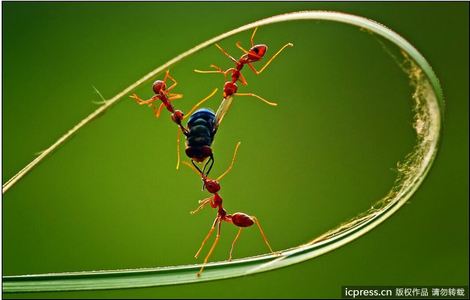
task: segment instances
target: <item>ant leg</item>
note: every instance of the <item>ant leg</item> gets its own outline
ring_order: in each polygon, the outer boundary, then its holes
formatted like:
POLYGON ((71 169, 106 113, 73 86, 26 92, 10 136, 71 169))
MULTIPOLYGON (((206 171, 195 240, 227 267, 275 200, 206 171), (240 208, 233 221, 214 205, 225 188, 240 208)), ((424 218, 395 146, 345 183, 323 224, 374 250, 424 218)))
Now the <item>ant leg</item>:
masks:
POLYGON ((165 84, 167 80, 170 75, 169 74, 170 70, 168 68, 165 74, 165 77, 163 78, 163 82, 165 82, 165 84))
MULTIPOLYGON (((194 70, 195 72, 202 73, 220 73, 224 75, 225 79, 227 79, 227 76, 229 72, 238 71, 234 68, 230 68, 225 71, 221 70, 221 69, 214 65, 211 65, 212 67, 220 69, 217 71, 206 71, 194 70)), ((240 77, 239 79, 242 83, 243 85, 247 85, 247 82, 243 76, 242 73, 239 73, 240 77)))
POLYGON ((137 104, 142 105, 150 104, 155 101, 158 100, 158 97, 154 96, 151 98, 147 100, 145 100, 141 99, 138 95, 134 93, 129 97, 135 100, 137 104))
POLYGON ((262 101, 271 106, 276 106, 279 104, 272 102, 271 102, 255 94, 251 93, 237 93, 234 95, 241 96, 251 96, 256 98, 262 101))
POLYGON ((169 96, 168 100, 171 101, 178 99, 179 99, 183 98, 183 94, 170 93, 169 96))
POLYGON ((233 240, 229 256, 228 260, 231 261, 232 259, 232 254, 234 247, 234 246, 240 235, 242 231, 242 227, 240 227, 238 232, 234 240, 233 240))
POLYGON ((162 110, 164 106, 164 103, 161 103, 159 107, 158 106, 158 110, 155 106, 154 109, 153 107, 155 115, 158 119, 159 118, 162 110))
POLYGON ((260 70, 261 71, 257 71, 254 66, 250 63, 248 63, 248 65, 253 72, 257 75, 258 75, 263 72, 272 61, 287 47, 293 47, 293 45, 292 43, 288 43, 285 45, 272 56, 260 70))
MULTIPOLYGON (((158 108, 158 109, 154 107, 154 112, 156 117, 159 118, 162 110, 165 105, 166 104, 162 102, 158 108)), ((169 102, 172 101, 179 99, 180 99, 184 96, 181 94, 169 94, 171 95, 168 99, 169 102)), ((149 106, 152 106, 152 104, 149 104, 149 106)), ((170 108, 169 111, 171 112, 170 108)))
POLYGON ((211 228, 206 236, 203 241, 199 249, 195 255, 195 257, 196 259, 199 255, 202 249, 207 241, 211 235, 220 219, 219 220, 219 216, 218 215, 214 221, 213 226, 212 224, 211 228))
POLYGON ((241 72, 239 73, 240 75, 239 79, 242 84, 242 85, 246 86, 248 84, 245 78, 241 72))
POLYGON ((216 69, 214 70, 202 70, 194 69, 194 72, 204 74, 209 74, 213 73, 218 74, 223 74, 226 79, 227 75, 227 74, 229 70, 233 69, 234 68, 229 69, 226 71, 224 71, 219 67, 213 64, 211 64, 210 67, 216 69))
POLYGON ((224 173, 219 176, 216 180, 219 181, 226 175, 229 173, 233 166, 235 161, 238 149, 241 143, 242 142, 238 142, 235 148, 231 163, 230 165, 224 173))
MULTIPOLYGON (((183 98, 183 94, 176 94, 170 93, 168 98, 168 102, 171 102, 175 100, 183 98)), ((172 112, 171 110, 168 111, 172 112)))
POLYGON ((260 224, 258 219, 254 216, 252 216, 252 217, 254 221, 258 227, 263 238, 267 246, 271 252, 271 253, 275 253, 274 252, 271 247, 267 238, 260 224))
POLYGON ((221 221, 219 221, 218 225, 218 229, 216 237, 211 248, 206 256, 202 265, 201 268, 197 274, 198 278, 202 273, 207 262, 215 248, 218 243, 220 237, 221 227, 221 221))
MULTIPOLYGON (((252 34, 250 39, 251 45, 252 48, 254 45, 254 38, 257 31, 258 27, 255 27, 255 28, 252 34)), ((246 54, 250 53, 242 47, 240 42, 238 42, 237 41, 236 46, 246 54)))
POLYGON ((230 68, 224 71, 219 67, 215 65, 211 64, 213 65, 210 66, 216 69, 221 73, 225 75, 224 76, 226 79, 228 74, 230 71, 236 71, 236 69, 234 68, 230 68))
POLYGON ((224 71, 219 67, 217 65, 211 64, 210 67, 213 68, 220 73, 224 73, 224 71))
POLYGON ((240 49, 240 50, 246 54, 249 54, 249 51, 248 51, 242 47, 240 42, 238 40, 236 43, 236 47, 240 49))
POLYGON ((169 78, 172 82, 173 80, 173 84, 168 88, 167 89, 168 92, 175 88, 177 86, 178 82, 169 74, 169 70, 168 70, 164 80, 166 83, 166 78, 169 78))
POLYGON ((165 90, 170 91, 177 85, 177 81, 170 75, 170 71, 168 70, 167 70, 164 78, 163 81, 163 82, 167 83, 166 82, 168 78, 173 81, 172 87, 171 85, 170 87, 165 90))
POLYGON ((183 118, 183 119, 190 115, 201 105, 206 101, 212 97, 218 90, 216 87, 210 94, 203 99, 199 101, 196 105, 194 105, 191 109, 183 118))
POLYGON ((209 197, 199 201, 200 205, 194 210, 189 213, 192 215, 193 215, 200 211, 201 210, 208 204, 212 201, 213 196, 212 196, 210 197, 209 197))
POLYGON ((215 46, 225 55, 234 62, 237 63, 238 61, 234 58, 220 46, 216 43, 215 46))
POLYGON ((254 38, 257 31, 258 27, 255 27, 255 28, 252 34, 250 39, 251 43, 252 48, 254 45, 254 38))
MULTIPOLYGON (((225 72, 224 70, 224 75, 226 79, 227 77, 227 76, 230 71, 235 72, 233 71, 238 71, 234 68, 231 68, 227 69, 225 72)), ((241 76, 241 73, 240 74, 241 76)))
POLYGON ((217 73, 224 74, 224 72, 223 71, 213 70, 202 70, 194 69, 194 72, 202 74, 209 74, 214 73, 219 74, 217 73))

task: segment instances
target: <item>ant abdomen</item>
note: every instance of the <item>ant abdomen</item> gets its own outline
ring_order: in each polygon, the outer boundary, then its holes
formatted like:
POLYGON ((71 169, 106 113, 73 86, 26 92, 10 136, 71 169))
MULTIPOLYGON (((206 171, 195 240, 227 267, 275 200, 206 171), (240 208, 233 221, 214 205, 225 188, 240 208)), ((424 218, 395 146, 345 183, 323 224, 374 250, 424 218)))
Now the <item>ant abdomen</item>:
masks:
POLYGON ((241 213, 240 212, 232 214, 231 219, 233 224, 239 227, 248 227, 254 224, 254 219, 250 216, 244 213, 241 213))

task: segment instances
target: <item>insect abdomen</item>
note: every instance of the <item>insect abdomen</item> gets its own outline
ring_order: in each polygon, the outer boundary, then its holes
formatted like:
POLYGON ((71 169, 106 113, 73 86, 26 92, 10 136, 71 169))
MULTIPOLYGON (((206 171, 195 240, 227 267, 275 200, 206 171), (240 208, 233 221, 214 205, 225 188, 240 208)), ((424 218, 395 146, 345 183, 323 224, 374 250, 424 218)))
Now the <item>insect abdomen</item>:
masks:
POLYGON ((202 159, 212 154, 207 151, 210 151, 210 147, 213 141, 215 132, 214 130, 216 117, 212 110, 202 108, 198 110, 191 115, 189 119, 187 124, 189 131, 187 138, 187 147, 186 152, 189 157, 194 158, 198 158, 202 159))

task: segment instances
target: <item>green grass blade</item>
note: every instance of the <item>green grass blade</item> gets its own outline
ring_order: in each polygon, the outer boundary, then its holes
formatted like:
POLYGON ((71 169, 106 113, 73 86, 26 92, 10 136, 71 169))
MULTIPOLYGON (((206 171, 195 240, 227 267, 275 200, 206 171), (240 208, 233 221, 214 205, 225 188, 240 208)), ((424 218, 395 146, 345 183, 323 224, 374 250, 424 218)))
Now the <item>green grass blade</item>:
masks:
MULTIPOLYGON (((342 13, 319 11, 306 11, 279 15, 248 24, 213 38, 181 54, 148 74, 108 101, 96 111, 66 134, 64 139, 59 139, 61 143, 101 112, 108 108, 135 88, 184 58, 216 42, 234 34, 259 26, 280 22, 300 20, 322 20, 346 23, 365 29, 373 34, 386 39, 400 48, 404 57, 404 68, 414 89, 413 96, 414 128, 416 132, 417 142, 412 152, 407 155, 398 167, 399 174, 393 187, 388 194, 378 201, 367 211, 305 244, 289 249, 280 251, 277 255, 265 255, 240 259, 229 262, 209 263, 201 277, 195 276, 201 265, 193 265, 139 269, 29 275, 3 277, 3 293, 20 292, 59 291, 113 289, 157 286, 198 282, 235 277, 276 269, 304 261, 328 252, 348 243, 373 229, 400 208, 412 195, 423 181, 431 166, 437 152, 441 127, 442 112, 444 105, 442 92, 437 78, 429 65, 421 54, 407 41, 386 27, 368 19, 342 13)), ((55 149, 54 144, 41 159, 17 176, 13 182, 7 182, 9 188, 36 164, 55 149)))

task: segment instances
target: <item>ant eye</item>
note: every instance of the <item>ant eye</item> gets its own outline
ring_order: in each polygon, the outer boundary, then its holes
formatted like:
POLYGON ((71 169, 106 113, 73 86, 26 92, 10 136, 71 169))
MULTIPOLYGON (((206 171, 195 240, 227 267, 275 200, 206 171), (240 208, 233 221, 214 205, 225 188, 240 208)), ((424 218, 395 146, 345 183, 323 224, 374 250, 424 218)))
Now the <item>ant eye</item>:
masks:
POLYGON ((253 50, 257 55, 259 52, 259 48, 255 47, 257 48, 253 48, 253 50))

